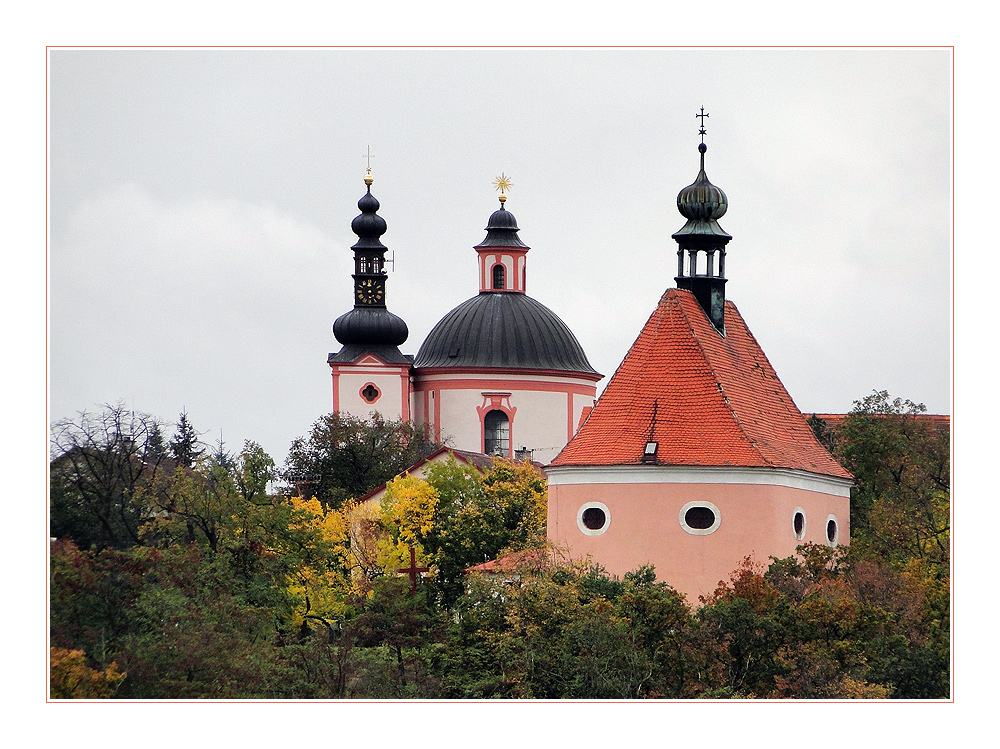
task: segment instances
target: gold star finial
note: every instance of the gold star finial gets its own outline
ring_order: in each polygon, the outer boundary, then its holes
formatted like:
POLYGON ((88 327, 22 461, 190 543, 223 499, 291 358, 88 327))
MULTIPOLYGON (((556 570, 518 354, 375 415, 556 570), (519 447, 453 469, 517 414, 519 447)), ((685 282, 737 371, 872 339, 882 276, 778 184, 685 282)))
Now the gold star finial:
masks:
POLYGON ((511 188, 512 183, 508 177, 502 172, 501 175, 494 180, 493 185, 495 189, 499 190, 500 194, 499 199, 502 204, 506 201, 506 193, 511 188))

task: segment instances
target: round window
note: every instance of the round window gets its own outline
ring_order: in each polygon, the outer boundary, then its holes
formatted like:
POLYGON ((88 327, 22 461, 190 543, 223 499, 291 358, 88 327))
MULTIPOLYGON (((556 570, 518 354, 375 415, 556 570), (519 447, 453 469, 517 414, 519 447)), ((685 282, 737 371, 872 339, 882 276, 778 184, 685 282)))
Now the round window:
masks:
POLYGON ((360 392, 360 394, 367 403, 371 404, 378 400, 381 395, 380 391, 373 383, 369 382, 360 392))
POLYGON ((687 532, 694 535, 707 535, 716 531, 720 525, 721 516, 718 508, 712 502, 689 502, 682 507, 679 513, 679 521, 682 528, 687 532))
POLYGON ((792 524, 793 534, 797 540, 803 540, 806 529, 806 517, 803 509, 799 507, 796 507, 793 513, 792 524))
POLYGON ((839 528, 836 516, 831 514, 828 518, 826 525, 826 535, 828 546, 836 546, 839 538, 839 528))
POLYGON ((600 502, 588 502, 581 506, 577 514, 577 521, 580 531, 586 535, 600 535, 607 531, 610 524, 610 512, 607 506, 600 502))

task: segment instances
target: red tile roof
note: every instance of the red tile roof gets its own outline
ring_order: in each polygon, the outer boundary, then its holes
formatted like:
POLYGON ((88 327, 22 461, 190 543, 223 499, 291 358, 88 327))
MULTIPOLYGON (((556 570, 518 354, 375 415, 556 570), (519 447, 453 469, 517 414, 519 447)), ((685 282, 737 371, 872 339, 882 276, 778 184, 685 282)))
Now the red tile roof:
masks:
POLYGON ((552 466, 641 464, 646 441, 657 441, 656 465, 765 467, 788 468, 844 478, 852 477, 817 440, 734 305, 726 301, 726 336, 718 334, 690 290, 668 289, 581 428, 553 462, 552 466))
MULTIPOLYGON (((946 414, 932 414, 923 413, 907 415, 906 418, 913 419, 918 423, 923 423, 928 425, 928 427, 939 433, 950 433, 950 415, 946 414)), ((843 426, 844 419, 851 414, 830 414, 814 413, 809 415, 814 416, 826 422, 827 426, 834 429, 839 429, 843 426)))

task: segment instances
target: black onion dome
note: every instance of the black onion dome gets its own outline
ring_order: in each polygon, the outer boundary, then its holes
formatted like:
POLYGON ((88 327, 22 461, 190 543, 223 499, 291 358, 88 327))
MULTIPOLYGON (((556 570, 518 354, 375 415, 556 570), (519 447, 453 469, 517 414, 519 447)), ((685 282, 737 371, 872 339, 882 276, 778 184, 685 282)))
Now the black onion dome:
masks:
POLYGON ((565 323, 553 312, 539 302, 523 294, 484 292, 461 304, 442 318, 427 336, 414 361, 414 367, 454 367, 512 369, 544 369, 596 375, 577 339, 565 323))
POLYGON ((704 169, 704 155, 707 147, 703 143, 698 146, 701 153, 701 167, 696 179, 692 184, 682 189, 677 195, 677 209, 688 220, 686 224, 674 237, 693 234, 700 234, 729 237, 717 222, 728 210, 728 200, 723 190, 710 182, 704 169))
POLYGON ((376 213, 380 206, 380 202, 371 194, 369 186, 367 193, 358 202, 358 208, 363 212, 352 220, 351 227, 353 232, 359 237, 359 241, 351 249, 367 248, 386 249, 379 239, 387 230, 387 225, 384 219, 376 213))
POLYGON ((530 248, 521 241, 517 234, 519 230, 514 215, 502 206, 491 214, 486 228, 487 236, 478 247, 488 247, 492 246, 505 247, 517 247, 530 248))
POLYGON ((408 329, 406 323, 399 317, 383 307, 358 307, 338 317, 333 325, 333 332, 337 340, 344 345, 358 344, 399 346, 408 339, 408 329))

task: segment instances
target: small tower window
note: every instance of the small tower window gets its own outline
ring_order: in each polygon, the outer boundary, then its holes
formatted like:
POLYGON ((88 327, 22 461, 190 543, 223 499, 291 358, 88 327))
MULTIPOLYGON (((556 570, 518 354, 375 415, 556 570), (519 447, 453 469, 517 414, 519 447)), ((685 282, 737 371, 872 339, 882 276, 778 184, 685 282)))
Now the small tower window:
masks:
POLYGON ((493 278, 492 289, 506 289, 505 272, 505 267, 499 263, 493 266, 492 273, 493 278))
POLYGON ((367 383, 365 387, 360 392, 360 394, 367 403, 371 404, 378 400, 381 395, 380 390, 372 383, 367 383))
POLYGON ((484 421, 484 452, 489 455, 508 456, 510 447, 510 426, 508 416, 501 410, 492 410, 486 414, 484 421))

